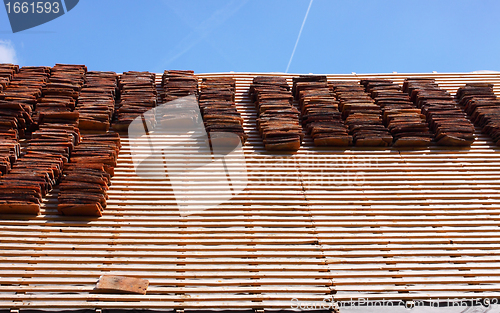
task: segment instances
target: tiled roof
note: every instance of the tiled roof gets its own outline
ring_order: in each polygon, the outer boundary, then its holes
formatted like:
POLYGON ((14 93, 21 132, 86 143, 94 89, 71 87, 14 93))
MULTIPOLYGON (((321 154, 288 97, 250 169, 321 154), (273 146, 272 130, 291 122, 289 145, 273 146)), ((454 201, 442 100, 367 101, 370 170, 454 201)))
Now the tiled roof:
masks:
MULTIPOLYGON (((266 73, 211 73, 195 75, 200 79, 210 77, 233 77, 236 81, 236 105, 243 118, 243 126, 248 137, 243 149, 246 164, 247 184, 240 193, 229 199, 220 191, 227 181, 222 177, 220 186, 202 170, 176 189, 190 195, 185 205, 199 205, 200 211, 187 215, 180 214, 172 184, 163 172, 154 172, 156 160, 146 160, 144 174, 136 175, 131 151, 148 151, 149 144, 173 146, 175 139, 153 134, 138 147, 130 147, 132 139, 122 133, 122 145, 108 195, 107 206, 99 219, 59 216, 56 210, 57 189, 46 198, 38 217, 4 216, 0 217, 0 308, 210 308, 225 309, 290 308, 294 297, 302 303, 321 303, 326 296, 340 302, 355 299, 379 299, 404 300, 461 298, 497 298, 500 294, 500 153, 496 145, 476 127, 471 148, 442 147, 434 144, 425 148, 364 147, 320 148, 314 146, 308 135, 296 154, 266 151, 256 127, 256 108, 249 98, 249 88, 254 77, 264 75, 285 77, 291 86, 294 75, 266 73), (146 295, 91 294, 96 282, 101 274, 141 277, 151 281, 146 295)), ((430 77, 452 94, 467 83, 486 82, 494 84, 495 95, 500 96, 500 74, 491 73, 375 74, 327 75, 329 81, 383 78, 402 84, 406 77, 430 77)), ((189 145, 178 145, 170 153, 170 160, 181 164, 189 145)), ((159 89, 162 75, 156 74, 159 89)))

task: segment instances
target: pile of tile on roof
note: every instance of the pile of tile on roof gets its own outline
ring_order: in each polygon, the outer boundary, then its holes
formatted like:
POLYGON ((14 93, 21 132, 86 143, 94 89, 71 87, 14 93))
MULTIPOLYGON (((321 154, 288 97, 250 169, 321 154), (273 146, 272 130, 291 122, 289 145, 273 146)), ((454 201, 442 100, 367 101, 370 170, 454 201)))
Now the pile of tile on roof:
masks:
POLYGON ((392 136, 388 129, 384 126, 382 116, 382 110, 369 95, 365 91, 363 87, 356 82, 344 81, 334 81, 329 83, 335 95, 339 101, 339 108, 342 113, 342 116, 349 128, 349 132, 353 137, 353 143, 357 146, 379 146, 383 147, 391 145, 393 140, 392 136))
POLYGON ((192 95, 198 95, 198 79, 194 75, 194 71, 186 70, 167 70, 163 73, 161 85, 163 89, 162 98, 163 103, 166 103, 175 99, 192 95))
POLYGON ((435 140, 438 145, 449 146, 470 146, 474 140, 474 126, 467 118, 465 113, 456 106, 456 102, 448 92, 440 88, 433 79, 411 78, 407 78, 404 83, 403 87, 404 91, 410 95, 410 98, 422 112, 425 116, 430 128, 435 134, 435 140))
POLYGON ((37 113, 37 120, 39 129, 32 133, 32 138, 29 142, 28 150, 37 151, 48 151, 63 156, 66 162, 69 159, 71 151, 80 141, 80 134, 78 126, 79 122, 79 113, 73 110, 81 88, 83 86, 87 69, 84 65, 77 65, 57 64, 52 70, 47 84, 43 89, 43 97, 39 99, 35 113, 37 113))
POLYGON ((292 92, 295 98, 298 102, 301 113, 303 126, 306 131, 313 139, 315 146, 348 146, 352 144, 352 137, 342 119, 341 114, 338 109, 338 103, 328 85, 326 76, 301 76, 293 79, 293 85, 292 92))
POLYGON ((177 126, 181 129, 185 126, 193 123, 201 125, 201 121, 198 121, 199 115, 199 109, 197 100, 198 94, 198 80, 194 75, 194 71, 184 70, 168 70, 163 73, 161 85, 162 85, 162 104, 161 108, 158 112, 159 120, 158 122, 161 127, 168 127, 171 129, 177 126))
MULTIPOLYGON (((0 134, 3 138, 8 137, 15 139, 24 138, 26 131, 31 125, 32 121, 31 117, 30 112, 26 110, 19 102, 12 101, 0 100, 0 134)), ((29 110, 29 107, 26 108, 29 110)))
POLYGON ((200 87, 199 102, 200 109, 204 122, 205 128, 210 140, 218 139, 231 141, 231 136, 226 133, 234 134, 238 136, 242 144, 246 142, 247 137, 243 128, 243 120, 240 114, 237 110, 235 102, 235 93, 236 87, 234 78, 216 77, 218 78, 204 78, 200 87))
POLYGON ((4 137, 0 132, 0 174, 5 174, 9 172, 11 168, 12 164, 14 164, 19 156, 21 148, 18 140, 10 137, 4 137))
POLYGON ((18 214, 38 214, 42 197, 53 188, 62 173, 62 165, 68 161, 72 148, 79 142, 80 138, 78 127, 78 112, 71 112, 84 80, 86 70, 85 66, 75 65, 56 65, 52 70, 48 82, 44 85, 47 72, 44 68, 34 68, 22 69, 18 75, 22 78, 34 73, 35 79, 28 84, 19 84, 14 87, 20 86, 16 97, 10 97, 11 101, 19 99, 26 109, 30 108, 32 103, 36 101, 36 119, 39 129, 32 132, 31 137, 27 144, 26 151, 12 166, 11 170, 0 179, 2 190, 0 197, 0 212, 18 214), (44 98, 38 98, 41 84, 44 98))
POLYGON ((32 138, 28 142, 25 154, 16 161, 9 173, 0 178, 0 212, 6 214, 38 214, 43 196, 52 189, 62 174, 63 164, 67 162, 71 151, 80 139, 78 128, 78 112, 45 112, 40 115, 40 129, 32 133, 32 138))
POLYGON ((299 111, 292 105, 293 99, 290 89, 285 78, 281 77, 275 77, 259 76, 254 78, 250 90, 252 98, 256 105, 258 113, 257 126, 267 151, 297 151, 300 147, 303 137, 302 127, 299 122, 299 111))
POLYGON ((47 83, 42 89, 43 97, 38 99, 35 112, 34 113, 33 120, 38 123, 41 114, 45 112, 68 112, 74 110, 80 91, 84 84, 87 70, 85 65, 56 64, 51 70, 51 74, 47 83))
MULTIPOLYGON (((25 113, 23 108, 20 104, 4 100, 0 100, 0 173, 5 174, 10 171, 12 165, 16 160, 20 153, 19 134, 20 128, 20 124, 25 122, 23 113, 25 113)), ((14 75, 18 73, 19 69, 18 65, 6 64, 0 64, 0 93, 3 89, 3 88, 8 86, 14 75)))
POLYGON ((109 132, 104 134, 99 134, 85 135, 80 144, 75 147, 72 152, 70 162, 65 164, 64 169, 64 175, 59 186, 60 191, 58 197, 58 212, 63 215, 91 216, 98 217, 102 216, 102 212, 106 205, 108 187, 116 166, 118 154, 120 147, 120 138, 118 133, 109 132))
POLYGON ((131 122, 142 114, 156 107, 157 101, 157 92, 155 82, 155 74, 148 72, 139 72, 131 71, 120 74, 118 83, 120 99, 118 103, 115 118, 113 125, 113 129, 120 131, 124 131, 127 130, 131 122))
POLYGON ((20 71, 17 66, 10 65, 3 66, 1 71, 4 78, 9 79, 4 82, 5 90, 0 95, 0 171, 4 175, 11 171, 12 166, 17 160, 20 154, 20 148, 19 139, 25 137, 25 132, 31 125, 31 117, 32 107, 36 102, 38 96, 41 95, 41 89, 48 76, 46 68, 22 68, 20 71))
POLYGON ((0 64, 0 92, 9 84, 15 74, 19 72, 19 67, 18 65, 10 64, 0 64))
POLYGON ((32 118, 31 116, 39 98, 42 96, 42 89, 45 85, 50 74, 50 67, 22 67, 19 71, 0 95, 0 100, 3 103, 13 103, 20 104, 25 112, 23 112, 25 126, 23 126, 22 121, 18 119, 19 133, 20 138, 24 137, 25 131, 30 131, 34 129, 32 126, 32 118))
POLYGON ((404 146, 415 147, 421 147, 428 146, 432 140, 433 135, 430 131, 425 117, 421 112, 421 110, 415 107, 407 94, 403 93, 401 87, 389 80, 381 79, 365 79, 360 82, 365 86, 366 90, 381 108, 383 112, 383 121, 391 133, 394 139, 393 146, 398 147, 404 146))
POLYGON ((23 108, 20 103, 13 102, 2 100, 0 100, 0 172, 6 174, 10 169, 12 164, 16 161, 20 154, 20 146, 19 142, 20 134, 24 136, 24 131, 26 127, 26 120, 30 120, 30 117, 23 108))
MULTIPOLYGON (((38 214, 43 197, 50 191, 64 174, 63 183, 59 196, 59 212, 66 215, 85 215, 100 216, 102 210, 105 206, 106 190, 115 167, 120 143, 119 135, 115 133, 106 133, 114 105, 114 93, 116 89, 116 76, 111 73, 90 73, 89 80, 85 94, 80 97, 80 90, 84 83, 86 67, 77 65, 56 65, 52 70, 47 84, 40 93, 40 77, 45 76, 45 70, 29 69, 36 74, 35 87, 39 87, 38 94, 22 85, 18 94, 26 96, 27 102, 20 102, 28 108, 36 100, 36 116, 38 124, 38 130, 32 132, 31 138, 27 143, 26 151, 12 166, 11 170, 0 179, 0 213, 13 214, 38 214), (94 118, 94 112, 105 112, 106 118, 102 122, 108 125, 99 129, 103 134, 86 136, 82 143, 79 128, 79 111, 94 118), (80 110, 73 111, 76 99, 80 100, 80 110), (43 93, 43 98, 36 98, 43 93)), ((10 114, 20 120, 22 116, 17 111, 25 108, 19 103, 0 104, 0 117, 4 108, 15 109, 17 115, 10 114)))
POLYGON ((117 75, 113 72, 88 72, 86 76, 86 82, 82 89, 81 89, 77 104, 76 109, 80 114, 79 119, 79 128, 82 133, 89 132, 104 132, 109 130, 115 107, 115 100, 117 89, 117 75))
POLYGON ((468 115, 473 123, 482 127, 483 132, 489 135, 495 143, 496 145, 500 145, 500 100, 498 100, 493 91, 493 84, 485 83, 468 83, 463 87, 459 88, 456 95, 459 104, 468 115))
POLYGON ((22 214, 37 215, 40 210, 40 205, 43 197, 54 185, 62 170, 63 160, 61 156, 35 152, 29 152, 17 161, 9 173, 0 178, 0 213, 5 214, 22 214))
MULTIPOLYGON (((4 100, 0 100, 0 145, 6 140, 12 140, 17 141, 19 138, 19 130, 17 118, 23 118, 22 114, 23 110, 20 104, 12 105, 13 103, 4 100), (20 113, 18 109, 21 111, 20 113)), ((19 71, 19 67, 17 65, 7 64, 0 64, 0 93, 4 87, 7 87, 14 76, 19 71)))

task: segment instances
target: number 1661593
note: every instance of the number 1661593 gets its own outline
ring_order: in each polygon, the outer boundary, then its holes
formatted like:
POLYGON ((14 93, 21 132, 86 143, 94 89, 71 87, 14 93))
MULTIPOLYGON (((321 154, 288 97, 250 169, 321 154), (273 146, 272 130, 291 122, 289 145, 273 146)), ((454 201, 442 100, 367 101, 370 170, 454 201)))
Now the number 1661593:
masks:
POLYGON ((25 14, 30 13, 47 14, 51 13, 58 14, 60 10, 60 6, 59 2, 52 2, 54 3, 48 2, 7 2, 5 4, 8 15, 12 12, 16 14, 25 14))

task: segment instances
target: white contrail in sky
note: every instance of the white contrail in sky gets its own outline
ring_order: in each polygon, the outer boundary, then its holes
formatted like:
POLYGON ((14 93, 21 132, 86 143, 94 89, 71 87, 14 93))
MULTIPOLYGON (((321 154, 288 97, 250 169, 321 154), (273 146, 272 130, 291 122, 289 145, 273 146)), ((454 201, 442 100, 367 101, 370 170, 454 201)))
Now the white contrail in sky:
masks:
MULTIPOLYGON (((170 58, 163 60, 159 68, 164 68, 168 66, 193 48, 199 43, 205 39, 217 28, 224 24, 224 22, 232 16, 244 6, 249 0, 232 0, 223 7, 217 10, 208 18, 192 29, 192 31, 183 39, 179 42, 171 52, 170 58)), ((176 12, 188 25, 192 24, 191 22, 180 14, 176 12)), ((167 5, 170 1, 166 1, 167 5)))
POLYGON ((285 73, 289 73, 288 72, 290 66, 295 52, 299 41, 301 36, 301 34, 308 16, 313 0, 310 0, 310 2, 307 10, 301 27, 295 44, 293 51, 291 56, 287 67, 285 73))

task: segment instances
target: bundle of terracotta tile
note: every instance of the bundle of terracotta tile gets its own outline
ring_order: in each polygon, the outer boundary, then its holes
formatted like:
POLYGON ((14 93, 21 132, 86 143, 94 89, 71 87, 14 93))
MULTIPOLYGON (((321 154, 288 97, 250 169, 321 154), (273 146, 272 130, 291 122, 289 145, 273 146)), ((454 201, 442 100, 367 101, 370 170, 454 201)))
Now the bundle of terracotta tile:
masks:
POLYGON ((14 101, 19 102, 25 105, 29 104, 31 109, 35 106, 37 99, 41 96, 41 92, 50 74, 50 67, 23 67, 18 72, 0 94, 0 100, 14 101))
POLYGON ((500 145, 500 101, 495 95, 493 91, 493 84, 483 83, 468 83, 457 91, 456 97, 459 102, 459 106, 467 113, 473 123, 481 127, 484 133, 488 134, 497 145, 500 145))
POLYGON ((115 99, 117 91, 117 75, 113 72, 88 72, 86 75, 86 80, 85 84, 81 90, 78 99, 76 110, 80 113, 79 120, 79 128, 82 133, 86 133, 105 132, 109 130, 115 107, 115 99))
POLYGON ((157 94, 155 82, 155 74, 147 72, 137 72, 132 71, 121 74, 118 83, 119 91, 119 100, 117 103, 117 107, 113 125, 113 129, 120 131, 126 131, 133 120, 142 114, 157 106, 157 94))
MULTIPOLYGON (((4 100, 0 100, 0 144, 6 140, 19 140, 19 129, 18 124, 17 117, 23 119, 23 110, 22 106, 12 102, 4 100)), ((2 91, 4 86, 7 88, 11 80, 20 68, 16 65, 8 64, 0 64, 0 91, 2 91)))
MULTIPOLYGON (((20 103, 14 103, 0 99, 0 173, 5 174, 10 171, 12 164, 16 161, 20 154, 19 133, 20 125, 24 126, 25 121, 24 118, 26 114, 20 103)), ((20 130, 24 132, 24 128, 20 130)), ((28 114, 27 118, 29 118, 28 114)))
POLYGON ((198 95, 198 79, 194 75, 194 71, 184 70, 167 70, 163 73, 161 85, 163 90, 162 97, 163 104, 181 97, 185 97, 191 95, 198 95))
POLYGON ((237 110, 235 102, 235 92, 236 88, 234 78, 229 78, 218 77, 216 78, 204 78, 201 85, 199 97, 199 105, 206 131, 211 141, 218 138, 223 143, 224 141, 231 142, 230 138, 235 138, 227 133, 235 134, 240 138, 240 142, 244 143, 247 138, 243 128, 243 120, 240 114, 237 110))
POLYGON ((398 147, 404 146, 413 147, 424 147, 429 145, 432 140, 433 135, 430 131, 426 121, 426 117, 422 114, 420 109, 416 108, 407 94, 403 92, 400 86, 389 80, 379 79, 363 79, 360 84, 364 85, 366 90, 381 108, 383 112, 383 120, 384 124, 390 131, 394 139, 393 146, 398 147))
POLYGON ((80 91, 84 84, 87 70, 86 66, 80 65, 56 64, 51 70, 51 74, 47 83, 42 90, 43 96, 38 100, 35 111, 33 115, 33 120, 38 123, 41 112, 68 112, 74 110, 80 91))
POLYGON ((17 140, 21 138, 25 138, 26 129, 30 128, 32 121, 31 116, 29 111, 29 107, 25 108, 22 104, 14 101, 0 100, 0 136, 4 138, 7 136, 17 140))
MULTIPOLYGON (((29 101, 36 100, 36 96, 40 94, 41 83, 32 88, 30 76, 26 76, 26 70, 24 67, 19 75, 17 66, 3 66, 3 72, 8 74, 8 84, 6 84, 5 93, 0 96, 3 100, 0 100, 0 172, 4 174, 8 173, 20 154, 20 148, 19 139, 25 137, 25 131, 31 126, 31 104, 21 102, 24 100, 22 96, 26 92, 29 96, 29 101), (23 89, 23 92, 18 92, 23 89)), ((47 75, 43 75, 42 83, 46 79, 47 75)))
POLYGON ((18 140, 8 138, 4 138, 0 136, 0 174, 6 174, 11 170, 11 166, 15 163, 20 154, 20 145, 18 140))
POLYGON ((467 118, 465 113, 457 106, 455 101, 449 93, 438 86, 433 79, 409 78, 405 80, 403 87, 404 91, 409 94, 411 99, 426 117, 428 123, 435 136, 434 138, 438 145, 451 146, 470 146, 474 140, 474 126, 467 118))
POLYGON ((0 213, 9 214, 38 214, 43 196, 53 188, 62 174, 63 164, 68 161, 71 151, 80 139, 78 128, 78 112, 42 112, 40 116, 39 130, 32 133, 32 138, 28 142, 25 153, 15 162, 8 174, 0 177, 0 213))
POLYGON ((163 73, 161 85, 162 89, 161 97, 163 102, 161 108, 157 113, 158 118, 159 116, 158 124, 163 127, 172 127, 187 125, 191 123, 202 123, 196 120, 199 114, 199 110, 197 101, 198 95, 198 81, 193 71, 185 70, 168 70, 163 73), (182 104, 178 102, 183 100, 182 104), (179 101, 172 102, 172 101, 177 100, 179 101))
POLYGON ((30 120, 30 115, 23 109, 22 104, 4 100, 0 100, 0 173, 5 174, 10 171, 11 165, 16 161, 20 154, 20 146, 19 142, 20 134, 24 137, 24 132, 26 128, 27 120, 30 120))
POLYGON ((0 92, 9 84, 15 74, 19 72, 19 67, 18 65, 10 64, 0 64, 0 92))
MULTIPOLYGON (((68 161, 72 150, 80 141, 80 134, 78 126, 79 112, 72 112, 80 90, 84 83, 86 68, 84 65, 66 65, 58 64, 51 69, 51 74, 46 86, 42 90, 42 97, 38 99, 34 115, 39 129, 33 132, 31 138, 28 142, 27 152, 35 155, 44 154, 50 155, 50 158, 62 159, 64 163, 68 161)), ((57 181, 61 173, 54 179, 57 181)), ((51 183, 48 191, 53 187, 51 183)))
POLYGON ((15 108, 10 108, 9 110, 19 111, 19 104, 25 112, 23 112, 23 117, 24 121, 19 118, 19 112, 15 113, 18 118, 18 125, 19 137, 23 138, 25 131, 29 131, 33 130, 31 116, 35 106, 42 93, 42 89, 48 79, 50 72, 50 68, 46 67, 22 67, 19 71, 13 78, 3 92, 0 93, 0 100, 5 105, 8 103, 14 104, 15 108))
POLYGON ((292 105, 293 99, 290 89, 285 78, 274 76, 259 76, 254 78, 250 90, 252 98, 257 108, 258 115, 257 122, 257 126, 267 151, 297 151, 300 147, 303 137, 303 133, 302 128, 299 122, 299 111, 292 105))
POLYGON ((338 108, 338 103, 328 85, 326 76, 301 76, 293 79, 293 85, 292 92, 296 101, 298 101, 302 119, 302 124, 307 133, 312 137, 316 146, 347 146, 352 144, 352 138, 347 127, 344 123, 338 108))
POLYGON ((107 191, 110 184, 110 178, 114 175, 118 154, 120 147, 120 138, 118 133, 109 132, 104 134, 99 134, 85 135, 81 143, 72 150, 70 162, 65 164, 64 169, 64 176, 59 184, 58 207, 59 213, 63 215, 80 216, 93 216, 98 217, 102 216, 102 211, 106 207, 107 191))
POLYGON ((47 148, 38 150, 36 147, 28 147, 28 151, 14 163, 11 170, 5 175, 0 178, 0 213, 5 214, 27 214, 34 215, 39 214, 42 198, 54 185, 62 170, 63 158, 60 154, 53 153, 47 148))
POLYGON ((334 81, 329 83, 335 95, 339 101, 339 109, 342 113, 342 117, 349 128, 349 132, 353 137, 353 143, 357 146, 381 146, 383 147, 391 145, 393 139, 391 134, 388 129, 384 126, 382 116, 382 110, 369 95, 362 86, 356 82, 342 81, 334 81))

